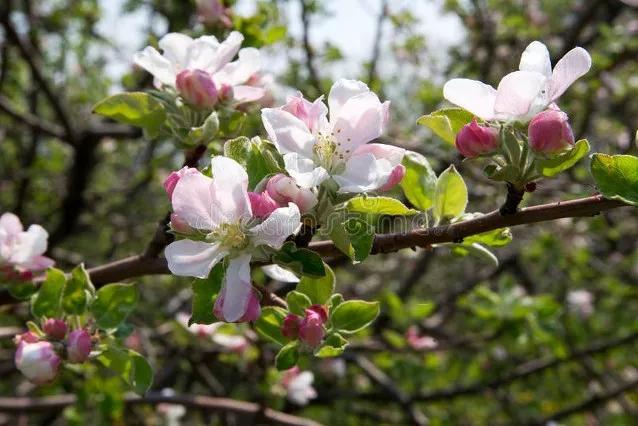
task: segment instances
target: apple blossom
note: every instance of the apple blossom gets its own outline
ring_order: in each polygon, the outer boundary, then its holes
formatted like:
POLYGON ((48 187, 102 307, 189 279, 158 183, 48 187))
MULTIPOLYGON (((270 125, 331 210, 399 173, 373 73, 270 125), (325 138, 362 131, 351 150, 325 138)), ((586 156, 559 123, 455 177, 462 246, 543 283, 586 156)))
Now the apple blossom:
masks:
POLYGON ((317 396, 317 392, 312 386, 314 379, 313 373, 309 371, 305 371, 301 372, 297 366, 284 372, 281 383, 286 392, 287 399, 293 403, 299 405, 306 405, 311 399, 315 399, 317 396))
POLYGON ((229 28, 232 27, 232 22, 230 18, 230 9, 226 8, 221 0, 196 0, 197 14, 199 20, 207 24, 215 24, 219 22, 224 26, 229 28))
POLYGON ((503 77, 496 89, 479 81, 461 78, 452 79, 445 84, 443 91, 444 97, 450 102, 463 108, 482 119, 487 120, 522 121, 526 122, 539 112, 545 109, 558 99, 576 80, 588 72, 591 66, 591 57, 585 49, 577 47, 569 51, 557 63, 552 71, 548 49, 542 42, 534 41, 528 45, 522 55, 518 70, 503 77))
POLYGON ((163 51, 162 55, 154 48, 149 46, 134 55, 134 62, 152 74, 155 78, 155 85, 159 87, 163 86, 176 87, 178 74, 185 70, 204 72, 210 76, 219 96, 223 98, 232 93, 233 100, 237 103, 257 101, 266 94, 265 89, 246 84, 253 75, 259 72, 260 66, 260 52, 254 48, 239 49, 244 38, 241 33, 234 31, 229 34, 228 38, 221 43, 213 36, 202 36, 194 40, 186 35, 178 33, 169 33, 160 39, 159 46, 163 51), (239 58, 235 62, 230 62, 237 53, 239 58))
POLYGON ((176 77, 176 88, 185 101, 199 109, 212 109, 218 101, 218 95, 216 86, 212 79, 211 75, 204 71, 196 69, 186 69, 179 72, 176 77))
POLYGON ((299 208, 301 213, 307 213, 315 207, 318 201, 316 194, 311 189, 299 187, 292 178, 283 174, 277 174, 268 180, 266 187, 266 191, 272 199, 279 203, 284 205, 290 202, 296 204, 299 208))
POLYGON ((255 317, 258 313, 258 301, 251 284, 250 261, 254 251, 263 245, 279 250, 288 236, 295 233, 300 228, 300 212, 295 203, 276 209, 266 219, 261 220, 253 215, 247 189, 248 179, 246 171, 235 161, 226 157, 216 156, 211 159, 212 179, 200 173, 185 175, 177 182, 172 195, 173 211, 192 228, 202 234, 202 240, 181 239, 168 245, 165 252, 169 268, 174 275, 206 278, 216 264, 226 257, 226 271, 215 309, 219 317, 229 322, 255 317))
POLYGON ((170 200, 171 199, 175 187, 180 179, 184 176, 190 174, 195 174, 200 172, 195 168, 193 168, 186 166, 179 170, 173 171, 168 175, 164 181, 163 186, 170 200))
POLYGON ((201 338, 209 338, 216 344, 231 351, 239 353, 243 352, 249 346, 249 339, 244 335, 222 333, 220 329, 225 323, 219 322, 208 324, 200 324, 194 323, 189 325, 189 315, 183 312, 177 314, 176 318, 179 323, 195 335, 201 338))
POLYGON ((24 339, 18 345, 15 355, 15 364, 18 370, 33 383, 38 384, 44 384, 52 381, 57 375, 61 360, 60 356, 56 352, 52 344, 46 341, 42 341, 30 342, 24 339))
POLYGON ((0 269, 9 277, 17 278, 23 281, 29 281, 32 277, 32 273, 46 269, 54 264, 53 260, 43 255, 47 248, 48 232, 39 225, 31 225, 26 232, 24 230, 22 224, 17 216, 11 213, 5 213, 0 216, 0 269))
POLYGON ((559 110, 550 109, 539 113, 533 117, 528 126, 528 134, 530 147, 536 152, 546 154, 556 154, 571 148, 575 143, 573 133, 568 121, 568 115, 559 110))
POLYGON ((91 338, 88 332, 84 329, 78 329, 70 332, 67 338, 67 357, 69 362, 74 363, 84 363, 88 358, 91 351, 91 338))
POLYGON ((49 318, 44 322, 43 326, 43 330, 47 336, 58 340, 62 340, 66 336, 67 330, 67 325, 63 320, 59 319, 49 318))
POLYGON ((567 301, 569 308, 578 314, 583 317, 588 317, 594 312, 594 308, 593 304, 594 298, 591 292, 581 289, 579 290, 572 290, 567 293, 567 301))
POLYGON ((438 346, 437 340, 429 336, 421 336, 416 326, 410 326, 406 332, 406 340, 408 344, 412 349, 417 350, 422 350, 433 349, 438 346))
POLYGON ((323 309, 317 309, 312 307, 305 310, 305 316, 299 327, 299 339, 311 348, 315 348, 320 345, 325 335, 325 331, 324 324, 327 319, 327 315, 323 309))
POLYGON ((470 123, 465 125, 457 134, 455 144, 458 151, 464 156, 468 158, 473 158, 484 154, 488 154, 496 150, 499 145, 498 130, 491 127, 478 125, 475 119, 470 123))
POLYGON ((280 108, 262 108, 262 120, 267 133, 283 157, 286 170, 301 188, 312 188, 331 178, 337 183, 340 193, 353 193, 378 190, 388 183, 394 170, 402 161, 404 150, 397 147, 380 144, 366 144, 382 134, 388 122, 389 102, 381 103, 378 98, 362 81, 340 79, 334 83, 329 94, 330 120, 328 120, 328 109, 321 97, 311 103, 297 95, 289 98, 287 104, 280 108))

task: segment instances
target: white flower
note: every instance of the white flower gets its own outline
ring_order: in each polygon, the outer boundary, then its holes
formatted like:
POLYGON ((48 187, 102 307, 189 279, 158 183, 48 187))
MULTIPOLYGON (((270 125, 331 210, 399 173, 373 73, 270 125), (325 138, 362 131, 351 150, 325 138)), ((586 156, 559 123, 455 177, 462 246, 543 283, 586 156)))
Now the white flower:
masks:
POLYGON ((513 72, 502 78, 497 89, 479 81, 460 78, 451 80, 446 83, 443 90, 444 98, 485 120, 528 121, 537 113, 544 110, 554 102, 579 78, 589 71, 591 64, 591 57, 584 48, 577 47, 571 50, 560 59, 552 70, 548 49, 543 43, 534 40, 523 52, 518 71, 513 72))
POLYGON ((305 371, 301 372, 298 367, 295 367, 285 372, 282 378, 282 385, 286 391, 286 395, 289 401, 298 405, 306 405, 312 399, 317 398, 317 392, 312 386, 314 379, 313 373, 309 371, 305 371))
POLYGON ((579 290, 572 290, 568 292, 566 297, 569 308, 584 317, 588 317, 593 313, 594 309, 593 303, 594 299, 592 293, 586 290, 581 289, 579 290))
POLYGON ((400 166, 405 151, 397 147, 380 144, 366 144, 382 135, 388 120, 389 102, 381 103, 376 95, 361 81, 340 79, 333 84, 328 99, 331 117, 328 121, 328 109, 321 97, 311 103, 299 94, 288 99, 287 104, 278 109, 267 108, 262 110, 262 121, 270 138, 283 156, 286 170, 301 188, 314 188, 332 176, 342 194, 379 190, 390 181, 395 168, 400 166))
POLYGON ((300 228, 300 212, 295 203, 276 209, 263 222, 253 216, 247 190, 248 178, 245 170, 235 161, 227 157, 217 156, 211 160, 212 179, 200 173, 184 175, 178 182, 173 190, 172 199, 173 210, 189 227, 203 235, 202 240, 183 239, 171 243, 165 251, 169 269, 174 275, 206 278, 214 266, 225 257, 229 258, 222 289, 217 300, 216 310, 226 322, 238 321, 248 314, 252 320, 258 313, 258 305, 252 288, 250 274, 250 262, 253 250, 262 244, 279 250, 289 235, 293 234, 300 228))
POLYGON ((3 267, 15 268, 20 271, 29 271, 33 272, 43 270, 53 265, 54 261, 47 257, 43 256, 47 248, 48 233, 44 228, 39 225, 31 225, 25 232, 18 216, 11 213, 4 213, 0 218, 0 269, 3 267))
POLYGON ((261 67, 260 52, 254 48, 240 48, 244 38, 241 33, 234 31, 221 43, 213 36, 204 36, 194 39, 179 33, 169 33, 160 39, 159 46, 163 51, 162 55, 154 48, 149 46, 134 55, 134 62, 152 74, 155 78, 155 84, 158 88, 163 85, 175 87, 177 75, 183 70, 200 70, 209 73, 218 90, 225 86, 232 87, 233 99, 237 102, 248 102, 257 100, 263 97, 266 93, 263 88, 253 86, 248 83, 252 77, 258 73, 261 67), (231 61, 238 53, 238 59, 232 63, 231 61))

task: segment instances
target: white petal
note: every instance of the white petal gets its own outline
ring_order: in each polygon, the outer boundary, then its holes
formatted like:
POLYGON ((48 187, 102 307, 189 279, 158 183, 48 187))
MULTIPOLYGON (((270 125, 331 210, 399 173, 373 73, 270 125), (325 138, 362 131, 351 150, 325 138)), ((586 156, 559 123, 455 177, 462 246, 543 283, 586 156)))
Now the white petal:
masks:
POLYGON ((283 156, 285 167, 289 174, 295 181, 297 185, 303 188, 312 188, 319 185, 324 181, 329 178, 329 173, 322 167, 314 165, 316 164, 311 159, 303 157, 295 153, 290 153, 283 156))
POLYGON ((172 63, 161 55, 157 50, 149 46, 143 50, 134 54, 134 63, 143 68, 154 76, 156 80, 163 84, 171 86, 175 86, 176 72, 172 63))
POLYGON ((550 100, 553 101, 562 95, 571 84, 576 80, 588 72, 591 67, 591 58, 587 51, 580 47, 576 47, 563 56, 554 67, 551 83, 550 92, 550 100))
POLYGON ((470 112, 480 118, 486 120, 490 120, 494 118, 494 105, 496 98, 496 90, 491 86, 476 80, 464 79, 452 79, 445 84, 443 90, 444 97, 450 102, 470 112))
POLYGON ((380 136, 383 132, 386 113, 385 107, 381 103, 376 95, 371 92, 366 92, 350 98, 340 109, 336 116, 331 110, 331 122, 333 126, 332 132, 340 145, 341 150, 348 150, 353 151, 358 147, 380 136))
POLYGON ((174 275, 202 278, 206 278, 212 268, 228 253, 219 246, 219 244, 194 241, 185 239, 173 242, 166 247, 165 254, 169 269, 174 275))
POLYGON ((393 167, 401 163, 405 154, 405 149, 390 145, 375 143, 369 143, 359 147, 353 152, 353 156, 360 155, 367 153, 373 154, 375 158, 388 160, 393 167))
POLYGON ((258 100, 262 98, 266 95, 266 90, 260 87, 249 86, 245 85, 239 85, 233 87, 233 98, 234 102, 238 103, 242 103, 253 102, 258 100))
POLYGON ((534 41, 529 44, 523 53, 520 60, 519 70, 524 71, 531 71, 540 73, 549 78, 552 73, 551 63, 548 49, 544 44, 538 41, 534 41))
POLYGON ((328 101, 330 112, 330 120, 333 121, 339 114, 341 108, 350 98, 363 93, 369 92, 369 89, 367 85, 361 81, 344 79, 338 79, 332 86, 328 97, 328 101))
POLYGON ((216 156, 211 159, 211 167, 213 179, 213 196, 223 222, 230 223, 238 222, 238 219, 251 217, 252 213, 247 191, 248 183, 248 176, 245 169, 233 159, 222 156, 216 156))
POLYGON ((48 233, 41 225, 31 225, 26 232, 22 232, 17 237, 17 241, 12 252, 10 262, 18 264, 25 264, 29 262, 31 258, 41 255, 46 251, 47 247, 48 233))
POLYGON ((315 143, 315 138, 310 132, 308 128, 303 122, 293 115, 283 110, 270 108, 265 108, 261 110, 262 114, 262 121, 271 141, 273 142, 280 153, 284 154, 293 153, 297 153, 307 158, 311 158, 313 154, 313 147, 315 143))
POLYGON ((214 60, 206 70, 212 74, 214 74, 228 64, 237 53, 244 39, 243 35, 237 31, 233 31, 219 46, 214 60))
POLYGON ((159 40, 158 44, 163 52, 163 56, 170 62, 185 67, 186 65, 186 57, 188 49, 193 42, 193 39, 188 36, 181 33, 168 33, 159 40))
POLYGON ((278 265, 273 264, 271 265, 263 266, 262 269, 265 274, 272 279, 280 282, 287 283, 297 283, 301 280, 294 273, 278 265))
POLYGON ((234 322, 238 320, 245 314, 252 290, 250 271, 250 254, 244 254, 230 260, 224 279, 223 293, 224 301, 222 309, 222 314, 226 322, 234 322))
POLYGON ((189 174, 181 177, 174 189, 172 196, 172 201, 173 211, 192 228, 203 230, 210 230, 222 222, 220 215, 215 206, 217 197, 214 194, 213 180, 200 173, 195 174, 189 174))
POLYGON ((211 73, 210 69, 217 63, 219 45, 212 43, 205 38, 200 37, 191 43, 186 52, 184 60, 182 63, 182 68, 189 69, 199 69, 211 73))
POLYGON ((515 71, 505 76, 498 85, 496 100, 494 106, 495 111, 498 115, 508 119, 525 119, 537 112, 543 109, 549 104, 548 99, 548 79, 540 73, 528 71, 515 71))
POLYGON ((347 160, 345 170, 342 174, 333 176, 333 178, 340 187, 339 193, 359 193, 368 191, 372 191, 379 188, 385 184, 392 171, 393 167, 389 161, 385 159, 377 159, 370 153, 354 156, 347 160))
POLYGON ((235 86, 242 84, 249 80, 252 76, 259 72, 261 68, 261 59, 259 50, 254 48, 245 48, 240 50, 238 60, 227 64, 219 71, 214 76, 215 83, 219 85, 224 84, 235 86))
POLYGON ((282 246, 287 237, 297 232, 301 225, 300 220, 301 217, 299 209, 295 203, 289 203, 287 207, 282 207, 275 210, 271 213, 265 221, 249 230, 251 237, 251 241, 254 246, 263 245, 267 245, 278 250, 282 246))
POLYGON ((5 235, 7 236, 12 235, 16 235, 23 231, 23 227, 19 218, 15 214, 7 212, 0 216, 0 235, 5 235))

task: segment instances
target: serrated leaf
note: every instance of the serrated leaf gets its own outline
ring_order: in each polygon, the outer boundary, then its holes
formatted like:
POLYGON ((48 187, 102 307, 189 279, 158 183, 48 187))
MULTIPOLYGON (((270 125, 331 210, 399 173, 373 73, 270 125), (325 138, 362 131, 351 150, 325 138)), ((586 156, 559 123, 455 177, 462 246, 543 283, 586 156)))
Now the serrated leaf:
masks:
POLYGON ((270 306, 262 307, 261 315, 254 324, 255 330, 262 336, 273 342, 283 345, 285 345, 289 340, 282 335, 281 330, 286 313, 285 309, 270 306))
POLYGON ((390 197, 376 197, 358 196, 349 200, 346 205, 347 211, 365 214, 389 215, 398 216, 413 215, 418 213, 418 210, 410 209, 398 200, 390 197))
POLYGON ((606 198, 619 200, 632 205, 638 205, 638 157, 627 155, 609 155, 597 153, 593 155, 591 165, 591 172, 600 191, 606 198))
POLYGON ((289 311, 295 314, 303 317, 305 313, 305 309, 309 307, 312 303, 308 296, 300 292, 296 291, 292 291, 287 294, 286 301, 289 311))
POLYGON ((314 278, 305 276, 301 277, 300 281, 296 287, 296 291, 300 292, 308 297, 312 304, 325 304, 331 296, 335 287, 335 275, 331 268, 327 265, 325 265, 326 275, 320 278, 314 278))
POLYGON ((406 197, 413 206, 422 211, 426 211, 432 207, 434 198, 437 178, 429 163, 425 157, 418 153, 407 150, 402 163, 407 170, 400 184, 401 187, 406 197))
POLYGON ((472 113, 460 108, 448 108, 435 111, 430 114, 422 116, 417 120, 417 124, 427 127, 430 129, 445 142, 451 145, 455 144, 456 135, 463 126, 471 122, 474 117, 472 113))
POLYGON ((326 273, 323 260, 318 254, 311 250, 303 248, 297 248, 294 242, 288 240, 277 253, 272 256, 272 261, 300 275, 306 275, 316 277, 323 277, 326 273))
POLYGON ((276 356, 275 361, 276 368, 280 371, 286 370, 291 368, 295 366, 297 362, 299 357, 299 353, 298 349, 299 341, 292 341, 282 347, 276 356))
POLYGON ((358 300, 348 300, 338 305, 331 313, 330 318, 333 328, 342 333, 354 333, 364 328, 372 322, 379 314, 379 302, 369 302, 358 300))
POLYGON ((217 320, 213 313, 215 297, 220 291, 225 272, 223 263, 219 262, 211 271, 209 275, 206 279, 195 279, 192 285, 193 290, 192 307, 192 315, 189 321, 189 325, 193 323, 204 324, 211 324, 217 320))
POLYGON ((161 102, 149 94, 142 92, 130 92, 126 93, 122 93, 111 96, 101 101, 94 106, 93 112, 125 124, 128 124, 143 128, 148 132, 149 136, 153 137, 157 135, 166 118, 164 107, 161 102))
POLYGON ((133 310, 137 303, 138 294, 135 286, 131 284, 109 284, 99 289, 96 294, 96 297, 91 306, 91 311, 95 319, 97 327, 103 330, 117 328, 133 310))
POLYGON ((455 167, 452 165, 440 175, 437 181, 435 194, 433 214, 437 223, 444 219, 449 219, 457 217, 464 213, 468 200, 468 193, 466 185, 463 179, 457 171, 455 167))
POLYGON ((536 159, 536 166, 539 173, 546 177, 552 177, 563 171, 564 171, 572 167, 582 158, 587 155, 590 149, 589 142, 585 139, 583 139, 578 141, 572 149, 555 157, 546 159, 536 159))

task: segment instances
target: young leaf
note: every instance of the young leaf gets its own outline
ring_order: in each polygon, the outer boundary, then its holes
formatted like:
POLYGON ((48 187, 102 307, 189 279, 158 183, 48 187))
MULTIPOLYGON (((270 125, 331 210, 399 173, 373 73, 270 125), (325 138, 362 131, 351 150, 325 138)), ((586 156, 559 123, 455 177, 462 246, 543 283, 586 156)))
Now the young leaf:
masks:
POLYGON ((429 163, 425 157, 418 153, 407 150, 402 163, 406 169, 405 175, 400 183, 400 185, 406 197, 413 206, 422 211, 427 211, 433 204, 437 178, 429 163))
POLYGON ((101 329, 110 329, 117 328, 133 310, 137 303, 138 294, 135 286, 130 284, 110 284, 101 288, 97 291, 95 299, 91 306, 91 311, 95 318, 97 327, 101 329))
POLYGON ((592 156, 591 172, 600 192, 607 198, 620 200, 627 203, 638 206, 638 157, 627 155, 616 155, 612 156, 604 154, 597 153, 592 156))
POLYGON ((211 324, 217 320, 213 313, 214 301, 215 296, 219 293, 225 273, 223 262, 219 262, 211 271, 209 275, 206 279, 195 279, 192 285, 193 290, 192 307, 192 315, 189 321, 189 325, 193 323, 204 324, 211 324))
POLYGON ((295 366, 297 362, 299 357, 299 353, 298 349, 299 341, 293 341, 284 346, 280 350, 276 356, 275 360, 276 368, 280 371, 286 370, 291 368, 295 366))
POLYGON ((286 313, 282 308, 267 306, 262 308, 261 315, 254 324, 255 330, 262 336, 272 341, 281 345, 285 345, 288 341, 288 339, 282 335, 281 330, 286 313))
POLYGON ((289 310, 293 313, 297 315, 303 316, 306 308, 308 308, 312 303, 308 296, 304 294, 297 291, 292 291, 287 294, 286 300, 289 310))
POLYGON ((272 152, 266 147, 267 143, 258 138, 249 139, 243 136, 227 141, 224 146, 224 155, 225 155, 235 160, 247 169, 249 177, 249 188, 253 188, 266 176, 270 174, 277 173, 280 169, 272 157, 272 152))
POLYGON ((191 128, 183 142, 188 145, 206 144, 213 141, 219 129, 219 120, 217 112, 213 112, 206 118, 201 126, 191 128))
POLYGON ((272 261, 286 268, 290 269, 300 275, 306 275, 316 277, 322 277, 326 274, 323 261, 320 256, 311 250, 303 248, 297 248, 294 242, 288 240, 279 251, 272 256, 272 261))
POLYGON ((150 388, 153 380, 153 372, 152 368, 146 359, 138 353, 132 350, 122 349, 111 347, 98 356, 98 360, 106 367, 118 374, 137 394, 142 395, 150 388))
POLYGON ((481 244, 475 242, 470 244, 454 244, 452 247, 452 253, 458 256, 465 256, 469 254, 472 254, 478 257, 481 257, 487 260, 491 263, 496 267, 498 267, 499 263, 498 259, 491 251, 481 244))
POLYGON ((63 271, 51 267, 46 274, 46 278, 37 294, 33 298, 31 304, 31 309, 34 316, 38 317, 59 318, 62 313, 61 300, 64 287, 66 283, 66 277, 63 271))
POLYGON ((166 118, 164 107, 161 102, 149 94, 142 92, 129 92, 113 95, 103 100, 94 106, 93 111, 96 113, 125 124, 130 124, 144 129, 148 132, 149 136, 153 137, 157 135, 166 118))
POLYGON ((536 166, 539 172, 546 177, 552 177, 563 171, 564 171, 572 167, 589 152, 590 148, 588 141, 583 139, 578 141, 572 149, 553 158, 543 159, 536 159, 536 166))
POLYGON ((333 327, 337 330, 343 333, 354 333, 364 328, 372 322, 379 314, 379 302, 369 302, 358 300, 350 300, 340 304, 335 308, 330 317, 333 327))
POLYGON ((437 180, 434 203, 434 216, 437 223, 444 219, 454 218, 460 216, 465 210, 468 200, 468 192, 464 181, 453 165, 452 165, 442 173, 437 180))
POLYGON ((430 128, 433 132, 447 143, 451 145, 455 144, 456 135, 463 126, 471 122, 473 118, 473 114, 461 108, 448 108, 435 111, 430 114, 422 116, 417 120, 417 124, 430 128))
POLYGON ((296 291, 302 293, 308 297, 312 304, 325 304, 333 293, 335 286, 335 277, 334 273, 328 265, 325 265, 326 275, 320 278, 315 278, 303 276, 297 286, 296 291))
POLYGON ((338 333, 334 333, 327 338, 325 342, 320 348, 315 351, 314 355, 320 358, 334 357, 342 354, 349 342, 342 336, 338 333))
POLYGON ((386 197, 375 197, 359 196, 349 200, 346 205, 346 207, 350 212, 354 212, 366 214, 389 215, 394 215, 398 216, 403 215, 413 215, 418 213, 418 211, 407 207, 397 199, 386 197))
POLYGON ((67 314, 76 315, 80 315, 84 313, 86 309, 90 293, 94 290, 87 272, 86 271, 83 264, 80 264, 71 271, 71 276, 64 287, 62 294, 62 308, 67 314))
POLYGON ((11 282, 7 284, 7 288, 10 294, 15 298, 21 300, 26 300, 30 298, 34 294, 38 291, 38 287, 35 283, 29 282, 11 282))
POLYGON ((492 247, 501 247, 506 245, 510 243, 513 238, 511 232, 509 228, 500 228, 498 229, 475 235, 464 238, 463 242, 464 244, 477 243, 492 247))

